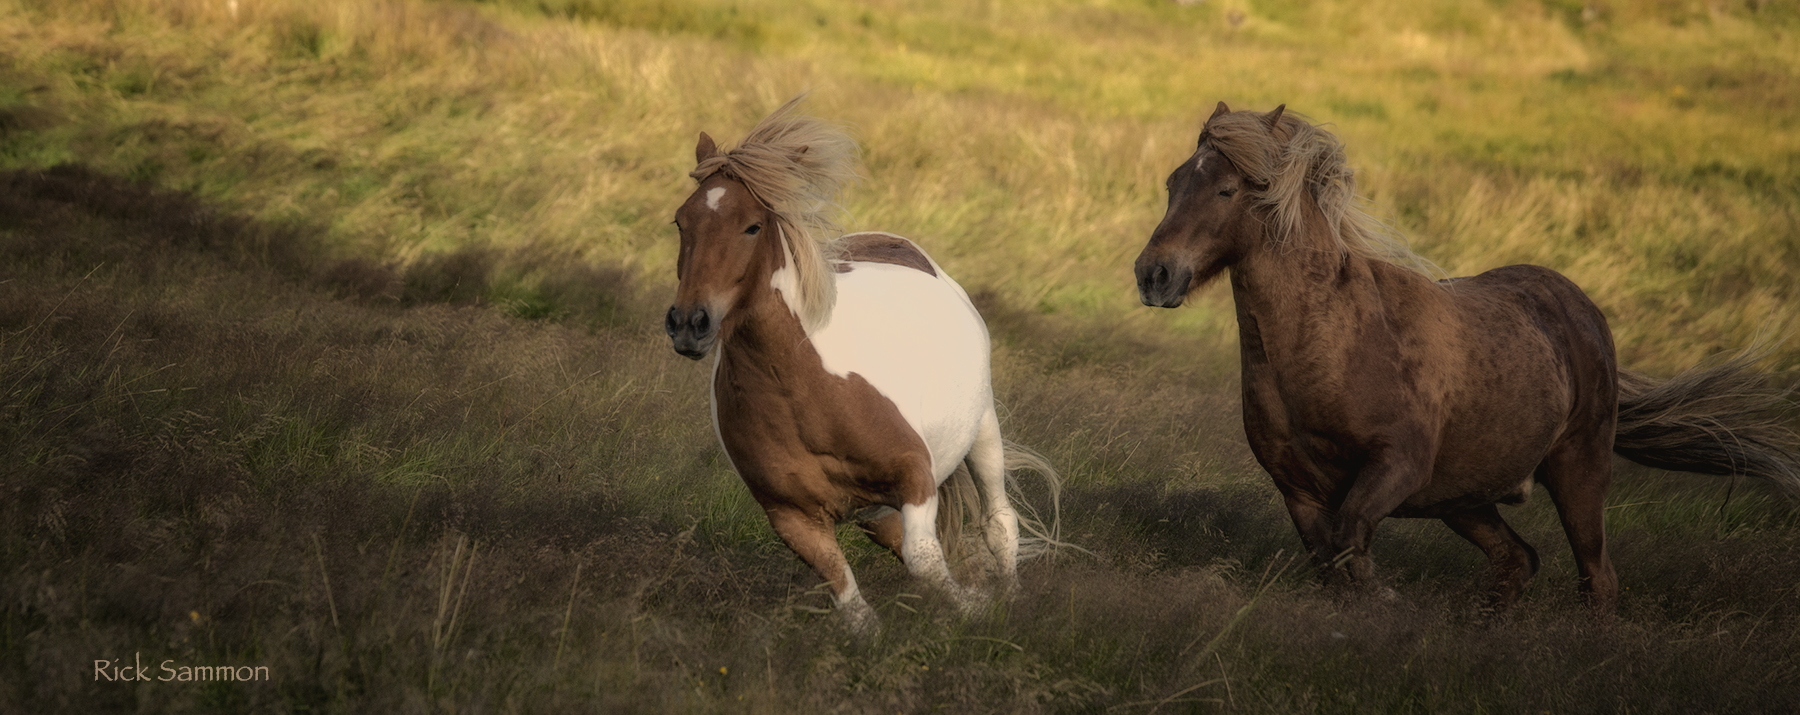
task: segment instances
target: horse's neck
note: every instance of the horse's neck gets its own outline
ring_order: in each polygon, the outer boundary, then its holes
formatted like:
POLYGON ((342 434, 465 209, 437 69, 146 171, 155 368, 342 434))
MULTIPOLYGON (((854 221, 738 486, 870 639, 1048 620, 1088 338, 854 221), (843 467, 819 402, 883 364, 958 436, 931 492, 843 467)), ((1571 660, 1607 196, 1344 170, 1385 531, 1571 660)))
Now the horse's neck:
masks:
POLYGON ((1282 248, 1261 241, 1230 269, 1234 300, 1239 319, 1241 345, 1246 349, 1246 368, 1253 362, 1265 362, 1280 373, 1332 362, 1318 358, 1334 350, 1347 350, 1361 323, 1381 314, 1380 298, 1369 261, 1358 255, 1325 249, 1322 241, 1282 248))
POLYGON ((798 303, 791 304, 782 294, 783 289, 797 291, 798 285, 791 273, 794 269, 788 266, 791 259, 783 242, 765 243, 765 250, 759 257, 759 268, 743 281, 748 292, 721 325, 719 348, 725 358, 736 358, 739 367, 767 372, 813 351, 804 326, 796 312, 798 303), (787 280, 776 280, 784 269, 790 272, 787 280))
POLYGON ((728 318, 721 331, 719 351, 734 370, 746 370, 758 373, 771 373, 792 370, 790 366, 817 363, 818 357, 798 317, 776 290, 771 289, 755 296, 728 318))

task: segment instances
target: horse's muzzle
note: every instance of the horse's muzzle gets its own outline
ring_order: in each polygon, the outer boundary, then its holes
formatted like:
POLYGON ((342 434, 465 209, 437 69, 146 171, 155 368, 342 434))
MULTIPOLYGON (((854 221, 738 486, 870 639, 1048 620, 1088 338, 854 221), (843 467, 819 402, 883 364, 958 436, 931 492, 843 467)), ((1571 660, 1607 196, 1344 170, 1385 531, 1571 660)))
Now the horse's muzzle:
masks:
POLYGON ((698 360, 709 352, 718 337, 718 324, 704 305, 685 309, 677 306, 670 308, 665 318, 665 331, 671 338, 676 352, 691 359, 698 360))
POLYGON ((1158 262, 1140 262, 1135 268, 1141 301, 1148 306, 1170 308, 1178 307, 1184 302, 1192 276, 1192 270, 1181 268, 1171 269, 1166 263, 1158 262))

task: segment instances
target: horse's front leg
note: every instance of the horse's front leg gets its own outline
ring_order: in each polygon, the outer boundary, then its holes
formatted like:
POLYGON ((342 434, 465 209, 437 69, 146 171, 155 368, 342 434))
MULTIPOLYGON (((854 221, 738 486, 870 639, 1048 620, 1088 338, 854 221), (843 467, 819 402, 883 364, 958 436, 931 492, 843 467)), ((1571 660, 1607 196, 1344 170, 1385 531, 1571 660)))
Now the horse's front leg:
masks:
POLYGON ((861 595, 853 574, 837 541, 834 525, 830 520, 791 506, 782 505, 767 508, 767 515, 773 528, 786 544, 822 577, 830 586, 838 610, 853 631, 866 635, 879 628, 879 620, 874 610, 861 595))
POLYGON ((1373 575, 1372 564, 1368 550, 1378 523, 1426 485, 1431 475, 1430 450, 1384 447, 1374 450, 1361 470, 1356 474, 1338 509, 1336 529, 1326 550, 1331 556, 1334 569, 1340 569, 1352 582, 1365 582, 1373 575))
POLYGON ((1312 556, 1322 578, 1329 580, 1333 570, 1332 564, 1337 553, 1331 550, 1335 543, 1335 529, 1331 513, 1315 499, 1306 494, 1284 491, 1284 503, 1305 548, 1312 556))

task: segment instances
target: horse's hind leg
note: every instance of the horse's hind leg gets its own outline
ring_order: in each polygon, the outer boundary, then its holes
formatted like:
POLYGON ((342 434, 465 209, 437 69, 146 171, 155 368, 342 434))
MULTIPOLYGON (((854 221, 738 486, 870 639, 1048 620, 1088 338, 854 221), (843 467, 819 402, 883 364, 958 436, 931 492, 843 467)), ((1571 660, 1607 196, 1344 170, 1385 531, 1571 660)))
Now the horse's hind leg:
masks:
POLYGON ((835 530, 829 521, 811 515, 798 508, 782 506, 768 509, 767 514, 773 528, 786 544, 822 577, 830 586, 838 609, 851 629, 865 634, 878 627, 878 619, 874 611, 861 595, 853 574, 837 541, 835 530))
POLYGON ((984 534, 987 545, 994 556, 1005 587, 1010 589, 1016 585, 1017 573, 1019 524, 1017 514, 1009 499, 1006 488, 1005 447, 998 425, 997 415, 991 408, 985 416, 972 449, 966 460, 972 476, 983 497, 985 521, 984 534))
MULTIPOLYGON (((1600 615, 1615 612, 1618 594, 1617 580, 1606 549, 1604 526, 1604 501, 1611 477, 1611 449, 1607 440, 1590 438, 1586 439, 1566 439, 1554 447, 1538 467, 1537 478, 1557 506, 1560 518, 1578 564, 1581 591, 1594 611, 1600 615)), ((1612 424, 1603 425, 1610 436, 1612 424)))
POLYGON ((933 490, 928 497, 903 504, 900 509, 904 533, 901 551, 903 561, 912 575, 931 584, 948 594, 966 614, 972 612, 978 607, 980 599, 975 592, 955 582, 950 572, 941 541, 937 538, 936 527, 937 513, 940 505, 937 493, 933 490))
POLYGON ((876 544, 888 549, 898 558, 904 559, 903 549, 904 531, 903 519, 898 511, 882 506, 879 514, 858 523, 859 528, 876 544))
POLYGON ((1444 523, 1461 536, 1479 547, 1488 557, 1492 572, 1492 590, 1489 608, 1495 612, 1503 612, 1515 602, 1538 569, 1539 560, 1535 550, 1518 535, 1501 517, 1495 505, 1489 504, 1463 513, 1443 518, 1444 523))

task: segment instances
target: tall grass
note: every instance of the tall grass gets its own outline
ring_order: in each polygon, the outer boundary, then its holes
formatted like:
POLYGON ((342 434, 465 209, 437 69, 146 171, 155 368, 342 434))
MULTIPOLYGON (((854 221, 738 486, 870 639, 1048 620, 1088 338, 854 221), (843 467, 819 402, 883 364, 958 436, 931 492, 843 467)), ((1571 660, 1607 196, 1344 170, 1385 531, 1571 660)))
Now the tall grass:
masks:
MULTIPOLYGON (((841 536, 887 630, 865 643, 842 631, 816 578, 777 542, 718 454, 704 416, 704 372, 666 354, 665 340, 637 326, 524 320, 451 297, 346 293, 343 262, 318 256, 316 232, 237 219, 186 197, 70 168, 0 179, 0 376, 4 470, 1 701, 7 710, 647 710, 715 711, 1172 708, 1270 712, 1655 709, 1703 701, 1728 712, 1779 709, 1797 701, 1796 515, 1772 490, 1710 478, 1628 473, 1613 498, 1612 541, 1626 594, 1622 619, 1609 625, 1586 620, 1553 510, 1542 502, 1509 513, 1521 533, 1544 549, 1544 573, 1508 623, 1476 620, 1480 557, 1435 523, 1390 523, 1374 547, 1398 602, 1345 602, 1315 590, 1277 501, 1240 440, 1228 381, 1204 369, 1165 370, 1157 356, 1197 349, 1175 340, 1071 355, 1041 351, 1042 344, 1080 345, 1087 326, 981 299, 994 324, 1008 431, 1064 465, 1067 536, 1094 553, 1031 565, 1018 597, 970 620, 924 595, 888 553, 847 532, 841 536), (95 682, 92 661, 133 657, 162 665, 265 665, 274 679, 261 683, 95 682)), ((423 263, 387 280, 404 285, 443 283, 443 265, 423 263)), ((614 284, 611 305, 642 305, 631 286, 614 284)))
MULTIPOLYGON (((1368 194, 1431 259, 1459 274, 1526 260, 1568 272, 1608 311, 1628 364, 1659 373, 1793 328, 1800 259, 1791 7, 1560 3, 1016 2, 890 4, 551 0, 483 3, 145 0, 0 1, 0 494, 0 710, 291 711, 1400 711, 1785 711, 1800 701, 1800 524, 1792 507, 1764 485, 1621 468, 1607 515, 1624 596, 1618 621, 1587 619, 1555 512, 1543 499, 1506 513, 1544 557, 1544 570, 1507 622, 1479 620, 1480 555, 1434 522, 1388 522, 1373 550, 1397 601, 1348 602, 1316 590, 1280 504, 1240 437, 1230 298, 1214 291, 1181 312, 1137 308, 1127 265, 1162 212, 1161 177, 1189 151, 1199 120, 1217 99, 1261 109, 1282 101, 1343 133, 1368 194), (887 629, 870 643, 840 631, 814 576, 778 542, 716 448, 706 414, 704 368, 670 356, 655 324, 673 278, 672 208, 686 196, 695 134, 731 137, 795 91, 811 88, 811 111, 852 125, 863 142, 866 180, 847 197, 854 225, 913 235, 973 293, 996 338, 996 378, 1008 437, 1042 450, 1067 478, 1065 534, 1095 554, 1030 565, 1018 598, 968 620, 917 589, 891 555, 847 531, 840 536, 887 629), (156 663, 268 665, 269 683, 95 683, 91 661, 139 655, 156 663)), ((1770 364, 1792 366, 1800 350, 1790 338, 1770 364)))
MULTIPOLYGON (((1217 99, 1258 108, 1284 102, 1343 133, 1368 195, 1434 261, 1458 274, 1525 260, 1568 272, 1610 313, 1630 363, 1667 372, 1766 332, 1793 334, 1800 144, 1792 124, 1795 14, 1778 3, 1697 11, 1672 4, 1584 11, 1531 2, 1458 5, 1392 0, 1380 3, 941 3, 873 8, 835 2, 304 2, 179 0, 43 3, 9 0, 0 12, 11 28, 0 98, 17 125, 0 143, 0 165, 41 167, 69 159, 214 198, 263 218, 323 217, 340 252, 405 263, 460 249, 529 250, 666 277, 674 248, 666 220, 683 194, 692 141, 700 129, 729 137, 798 89, 815 89, 811 111, 850 124, 863 142, 868 181, 847 197, 856 227, 892 229, 921 239, 955 275, 1033 309, 1234 341, 1222 294, 1172 315, 1137 309, 1126 267, 1161 212, 1161 177, 1187 153, 1199 120, 1217 99)), ((531 267, 503 263, 498 289, 523 300, 539 279, 531 267)))

